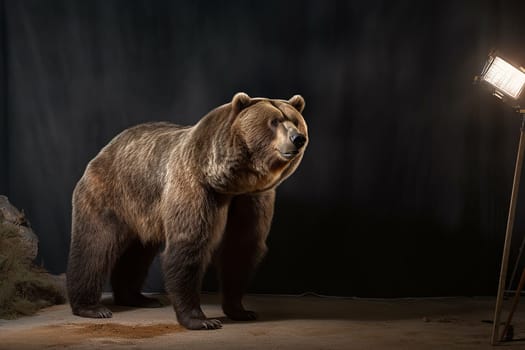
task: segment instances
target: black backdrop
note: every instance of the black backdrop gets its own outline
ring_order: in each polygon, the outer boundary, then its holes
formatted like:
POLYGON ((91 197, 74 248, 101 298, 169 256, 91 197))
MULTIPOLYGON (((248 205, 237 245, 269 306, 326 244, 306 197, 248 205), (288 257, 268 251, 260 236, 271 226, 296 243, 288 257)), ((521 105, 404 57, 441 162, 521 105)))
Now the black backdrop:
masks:
MULTIPOLYGON (((40 238, 40 253, 44 265, 55 274, 65 271, 69 241, 71 192, 87 163, 118 131, 141 122, 160 119, 193 124, 211 108, 229 101, 236 91, 247 91, 250 95, 286 98, 300 92, 306 99, 305 117, 309 124, 311 142, 299 171, 280 187, 268 255, 252 285, 251 292, 296 293, 307 291, 336 295, 381 296, 477 295, 495 293, 520 122, 510 109, 471 83, 493 46, 525 65, 523 11, 519 1, 241 1, 159 1, 3 0, 1 12, 0 191, 26 212, 40 238)), ((521 194, 514 247, 518 246, 524 229, 525 192, 521 194)), ((149 291, 163 288, 157 265, 147 281, 149 291)), ((209 276, 204 289, 213 290, 217 283, 209 276)))

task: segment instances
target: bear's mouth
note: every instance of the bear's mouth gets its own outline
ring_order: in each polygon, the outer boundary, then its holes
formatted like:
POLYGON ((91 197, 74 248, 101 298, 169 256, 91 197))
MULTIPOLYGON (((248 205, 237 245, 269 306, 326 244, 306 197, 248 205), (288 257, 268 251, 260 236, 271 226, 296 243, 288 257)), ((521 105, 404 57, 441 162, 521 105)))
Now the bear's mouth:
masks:
POLYGON ((279 152, 283 158, 289 160, 295 157, 299 152, 298 150, 283 152, 279 150, 279 152))

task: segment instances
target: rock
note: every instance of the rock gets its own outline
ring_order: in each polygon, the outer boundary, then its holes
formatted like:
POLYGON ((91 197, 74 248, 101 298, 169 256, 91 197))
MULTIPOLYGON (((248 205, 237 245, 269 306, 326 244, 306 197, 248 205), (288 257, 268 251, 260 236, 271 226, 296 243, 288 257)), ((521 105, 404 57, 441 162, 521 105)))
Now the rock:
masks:
POLYGON ((30 227, 30 225, 26 218, 24 213, 20 211, 9 202, 8 197, 4 196, 5 195, 0 195, 0 220, 23 226, 30 227))
POLYGON ((10 229, 12 229, 27 248, 28 257, 32 260, 34 260, 38 253, 38 238, 31 228, 29 222, 26 218, 24 213, 19 211, 18 209, 11 204, 6 196, 0 195, 0 223, 10 229))

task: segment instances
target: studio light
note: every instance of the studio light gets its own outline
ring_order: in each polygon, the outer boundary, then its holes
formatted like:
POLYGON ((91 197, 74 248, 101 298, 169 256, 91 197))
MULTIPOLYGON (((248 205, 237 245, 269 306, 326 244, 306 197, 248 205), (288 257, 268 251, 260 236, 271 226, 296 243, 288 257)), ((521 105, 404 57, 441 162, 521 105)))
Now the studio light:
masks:
MULTIPOLYGON (((525 269, 523 270, 518 288, 515 294, 513 306, 509 314, 502 335, 499 331, 501 314, 505 292, 505 288, 514 222, 522 167, 525 150, 525 109, 522 109, 519 104, 519 99, 524 89, 525 83, 525 73, 523 68, 515 66, 494 53, 490 53, 488 58, 480 75, 474 80, 489 87, 494 95, 511 105, 517 113, 522 118, 518 149, 514 173, 512 189, 508 214, 504 245, 498 287, 491 340, 492 345, 496 345, 498 342, 508 340, 513 337, 510 331, 510 323, 519 300, 520 293, 525 285, 525 269)), ((521 254, 521 249, 509 284, 511 285, 516 271, 521 254)), ((522 248, 525 242, 525 237, 522 246, 522 248)))
POLYGON ((515 100, 518 99, 522 92, 525 84, 525 72, 506 61, 498 56, 490 55, 480 76, 480 80, 489 84, 494 88, 494 95, 500 98, 507 96, 515 100))

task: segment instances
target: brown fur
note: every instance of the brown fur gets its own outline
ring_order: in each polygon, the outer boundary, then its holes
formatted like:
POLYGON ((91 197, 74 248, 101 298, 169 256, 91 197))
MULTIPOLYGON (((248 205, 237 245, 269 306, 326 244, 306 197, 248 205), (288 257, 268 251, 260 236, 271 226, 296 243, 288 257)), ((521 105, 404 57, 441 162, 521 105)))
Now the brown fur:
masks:
POLYGON ((166 288, 171 297, 179 323, 190 329, 219 328, 219 320, 207 319, 200 308, 199 294, 202 277, 213 255, 217 261, 223 293, 223 311, 232 319, 254 319, 256 314, 243 308, 241 298, 249 276, 266 250, 265 241, 271 225, 276 187, 295 171, 301 160, 307 141, 307 128, 301 113, 304 107, 304 99, 297 94, 288 101, 249 97, 243 93, 237 93, 231 102, 212 110, 194 126, 184 127, 169 123, 149 123, 130 128, 115 137, 88 165, 73 194, 72 236, 68 270, 68 293, 73 313, 87 317, 111 317, 111 312, 99 302, 103 282, 110 275, 116 304, 140 306, 159 306, 157 302, 141 295, 140 290, 151 262, 161 245, 165 244, 162 259, 166 288))

